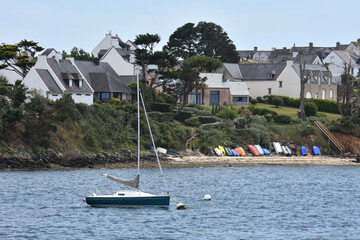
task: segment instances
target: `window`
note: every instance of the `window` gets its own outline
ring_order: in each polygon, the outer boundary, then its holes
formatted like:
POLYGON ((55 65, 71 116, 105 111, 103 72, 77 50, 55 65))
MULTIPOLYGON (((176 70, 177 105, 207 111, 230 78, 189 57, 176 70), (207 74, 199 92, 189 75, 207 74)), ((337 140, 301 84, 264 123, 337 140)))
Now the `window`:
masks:
POLYGON ((200 104, 200 93, 191 93, 190 96, 190 104, 200 104))
POLYGON ((247 97, 233 97, 233 102, 247 102, 247 97))
POLYGON ((109 101, 110 97, 110 93, 108 92, 98 92, 98 100, 102 102, 105 102, 109 101))
POLYGON ((85 94, 85 96, 90 96, 92 94, 85 94))
POLYGON ((76 94, 77 96, 81 96, 83 94, 76 94))
POLYGON ((351 73, 353 76, 354 72, 354 68, 351 68, 351 73))
POLYGON ((322 91, 322 99, 326 99, 326 90, 324 88, 322 91))
POLYGON ((268 95, 271 95, 271 90, 273 89, 269 88, 268 89, 268 95))
POLYGON ((210 91, 210 105, 214 105, 219 104, 220 96, 220 92, 218 91, 210 91))
POLYGON ((53 97, 54 95, 54 97, 59 95, 56 94, 52 94, 53 97))
POLYGON ((332 56, 330 58, 330 63, 334 63, 335 61, 334 62, 335 58, 336 57, 332 56))
POLYGON ((269 80, 273 79, 273 75, 272 74, 268 74, 268 78, 269 80))
POLYGON ((305 98, 312 98, 312 96, 310 92, 308 91, 306 94, 305 98))
POLYGON ((279 82, 279 88, 282 88, 282 83, 284 82, 280 81, 279 82))
POLYGON ((333 99, 333 92, 334 91, 330 90, 330 99, 333 99))

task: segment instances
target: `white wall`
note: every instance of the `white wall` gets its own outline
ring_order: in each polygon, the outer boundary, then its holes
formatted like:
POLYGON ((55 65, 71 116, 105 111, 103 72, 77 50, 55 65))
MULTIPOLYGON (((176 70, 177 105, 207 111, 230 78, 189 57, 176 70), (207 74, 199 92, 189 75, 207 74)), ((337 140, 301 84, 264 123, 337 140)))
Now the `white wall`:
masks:
POLYGON ((49 90, 45 84, 41 79, 37 72, 36 73, 35 67, 32 67, 22 82, 25 86, 29 88, 29 90, 37 90, 42 96, 47 97, 46 93, 49 91, 49 90))
POLYGON ((85 94, 81 93, 83 94, 73 94, 71 95, 75 103, 84 103, 88 105, 94 104, 93 103, 93 94, 85 94))
POLYGON ((134 65, 128 62, 117 52, 115 48, 111 48, 109 52, 101 59, 101 62, 106 62, 110 64, 110 65, 115 71, 118 75, 134 75, 134 65))
POLYGON ((8 70, 4 69, 1 69, 0 72, 0 77, 1 75, 5 76, 8 81, 8 83, 13 84, 17 81, 15 80, 21 80, 22 78, 21 76, 13 71, 8 70))
POLYGON ((288 61, 286 66, 278 77, 276 81, 272 80, 273 81, 246 81, 249 91, 250 97, 255 98, 259 96, 264 97, 262 96, 268 95, 268 89, 271 88, 271 95, 279 95, 288 96, 294 98, 299 98, 300 94, 300 79, 295 71, 292 66, 292 61, 288 61), (282 81, 282 87, 280 87, 279 81, 282 81))

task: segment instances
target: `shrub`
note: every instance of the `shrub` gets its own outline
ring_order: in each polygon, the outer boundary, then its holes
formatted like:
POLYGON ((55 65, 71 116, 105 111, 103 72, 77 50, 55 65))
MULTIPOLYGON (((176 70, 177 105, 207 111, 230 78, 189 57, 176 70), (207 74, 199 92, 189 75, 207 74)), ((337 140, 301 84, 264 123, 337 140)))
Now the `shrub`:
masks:
POLYGON ((325 118, 328 116, 324 113, 318 113, 320 112, 316 113, 316 117, 320 117, 318 118, 322 117, 326 117, 325 118))
POLYGON ((170 112, 171 110, 171 104, 167 103, 153 102, 152 104, 151 102, 151 107, 152 111, 165 112, 170 112))
POLYGON ((312 116, 316 116, 316 114, 318 110, 318 109, 317 105, 313 102, 307 102, 305 105, 305 113, 307 117, 312 116))
POLYGON ((257 99, 254 99, 254 98, 250 100, 250 102, 251 104, 256 105, 258 103, 257 99))
POLYGON ((204 110, 199 110, 196 114, 199 116, 211 116, 212 115, 211 112, 204 110))
POLYGON ((210 123, 218 122, 221 120, 217 117, 213 116, 200 116, 199 115, 198 120, 201 124, 205 124, 210 123))
POLYGON ((201 125, 200 128, 201 131, 205 130, 205 131, 217 129, 222 129, 226 127, 226 124, 223 122, 215 122, 217 123, 213 123, 203 124, 201 125))
POLYGON ((236 128, 244 128, 247 122, 247 119, 244 117, 237 117, 239 118, 235 118, 234 120, 236 128))
POLYGON ((301 124, 302 120, 301 122, 301 119, 297 118, 292 118, 291 121, 291 123, 296 124, 301 124))
POLYGON ((159 121, 160 119, 161 113, 159 112, 150 112, 147 114, 149 118, 155 121, 159 121))
POLYGON ((265 117, 268 122, 269 122, 273 119, 273 115, 271 114, 266 114, 265 117))
POLYGON ((173 119, 173 114, 171 113, 162 113, 160 117, 160 122, 171 122, 173 119))
POLYGON ((113 98, 109 100, 109 104, 117 105, 120 104, 120 99, 118 98, 113 98))
POLYGON ((237 114, 236 112, 230 109, 226 108, 227 109, 224 109, 220 111, 216 114, 217 117, 225 119, 230 119, 232 120, 236 118, 237 114))
POLYGON ((280 106, 284 105, 284 102, 282 98, 278 97, 274 97, 273 99, 272 97, 271 103, 277 107, 278 108, 280 106))
POLYGON ((193 116, 193 113, 191 112, 185 111, 180 112, 177 116, 175 116, 176 121, 177 120, 183 122, 187 119, 193 116))
POLYGON ((274 121, 277 123, 281 123, 288 124, 291 122, 291 117, 286 115, 278 115, 274 117, 274 121))
POLYGON ((257 115, 261 115, 272 114, 270 115, 274 116, 278 115, 277 112, 267 109, 263 108, 259 108, 251 107, 249 105, 248 110, 249 108, 251 112, 252 111, 253 114, 257 115))
POLYGON ((264 125, 266 124, 266 120, 264 116, 256 116, 251 120, 251 124, 264 125))
POLYGON ((185 120, 185 125, 193 127, 199 127, 201 124, 199 121, 198 117, 191 117, 185 120))
POLYGON ((203 110, 203 109, 200 105, 196 104, 189 104, 185 106, 188 107, 195 108, 199 110, 203 110))
POLYGON ((263 101, 262 97, 260 96, 259 95, 256 99, 258 103, 262 103, 263 101))

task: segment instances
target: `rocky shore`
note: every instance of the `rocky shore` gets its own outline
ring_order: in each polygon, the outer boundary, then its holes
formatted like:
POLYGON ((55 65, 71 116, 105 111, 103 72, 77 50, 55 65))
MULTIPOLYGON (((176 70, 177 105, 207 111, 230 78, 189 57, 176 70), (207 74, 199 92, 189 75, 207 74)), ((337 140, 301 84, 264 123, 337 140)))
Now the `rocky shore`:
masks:
MULTIPOLYGON (((57 154, 50 150, 46 152, 37 154, 7 154, 2 153, 0 156, 0 170, 35 170, 73 168, 98 168, 103 167, 112 168, 135 167, 137 162, 137 158, 136 154, 130 151, 123 151, 118 153, 110 154, 105 153, 99 154, 76 155, 76 154, 67 155, 57 154)), ((309 156, 305 157, 299 156, 293 156, 289 157, 276 155, 255 157, 251 156, 243 157, 229 157, 207 156, 197 153, 193 153, 196 155, 180 156, 167 155, 160 157, 161 163, 163 167, 190 167, 225 166, 242 166, 265 165, 360 165, 360 155, 348 155, 335 156, 309 156)), ((156 156, 152 153, 144 153, 141 157, 141 163, 142 167, 157 167, 156 156)))

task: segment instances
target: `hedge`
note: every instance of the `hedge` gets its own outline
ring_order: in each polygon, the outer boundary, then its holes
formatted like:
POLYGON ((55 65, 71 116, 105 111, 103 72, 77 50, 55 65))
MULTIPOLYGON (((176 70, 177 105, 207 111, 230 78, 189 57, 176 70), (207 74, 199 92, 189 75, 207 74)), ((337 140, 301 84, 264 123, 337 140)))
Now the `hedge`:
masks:
POLYGON ((274 121, 277 123, 281 123, 288 124, 291 122, 291 117, 286 115, 278 115, 274 117, 274 121))
POLYGON ((255 115, 263 115, 272 114, 270 115, 274 116, 278 115, 278 113, 274 111, 268 109, 262 108, 256 108, 252 106, 249 106, 248 109, 255 115))
POLYGON ((165 112, 170 112, 171 110, 171 104, 167 103, 153 102, 152 104, 151 102, 151 107, 152 111, 165 112))
POLYGON ((175 118, 177 120, 183 122, 187 119, 193 116, 193 113, 191 112, 183 111, 179 113, 175 118))
MULTIPOLYGON (((337 102, 333 100, 317 99, 305 99, 305 103, 306 102, 310 101, 315 103, 318 107, 318 111, 327 112, 332 113, 339 114, 338 108, 337 106, 337 102)), ((287 96, 273 95, 271 95, 267 98, 269 98, 269 103, 271 103, 272 99, 276 97, 282 98, 284 102, 284 106, 290 107, 299 108, 300 104, 300 99, 298 98, 291 98, 287 96)))
POLYGON ((198 120, 201 124, 205 124, 210 123, 218 122, 221 120, 217 117, 213 116, 198 116, 198 120))

